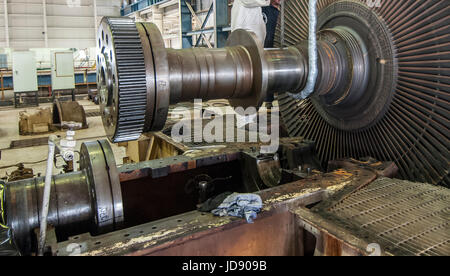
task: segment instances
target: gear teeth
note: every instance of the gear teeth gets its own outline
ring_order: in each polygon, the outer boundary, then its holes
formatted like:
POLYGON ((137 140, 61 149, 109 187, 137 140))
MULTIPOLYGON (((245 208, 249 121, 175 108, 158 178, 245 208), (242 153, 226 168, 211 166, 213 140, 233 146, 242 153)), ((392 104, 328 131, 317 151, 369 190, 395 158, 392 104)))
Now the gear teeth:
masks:
POLYGON ((124 17, 125 18, 108 18, 108 23, 110 27, 113 38, 115 51, 115 60, 118 79, 118 110, 115 134, 111 139, 114 143, 125 141, 135 140, 139 138, 144 128, 147 97, 146 76, 145 62, 139 34, 134 21, 132 19, 124 17))

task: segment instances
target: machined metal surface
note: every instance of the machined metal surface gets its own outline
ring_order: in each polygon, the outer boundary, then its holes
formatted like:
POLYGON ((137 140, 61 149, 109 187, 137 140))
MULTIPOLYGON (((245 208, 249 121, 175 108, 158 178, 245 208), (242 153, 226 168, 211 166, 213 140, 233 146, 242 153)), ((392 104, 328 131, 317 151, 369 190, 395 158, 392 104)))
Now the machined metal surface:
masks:
POLYGON ((260 106, 266 97, 268 90, 269 83, 268 74, 268 66, 267 62, 264 58, 264 50, 254 34, 239 29, 233 32, 232 32, 227 41, 227 46, 236 46, 241 45, 246 48, 251 58, 252 64, 252 93, 245 98, 231 99, 230 102, 232 105, 245 107, 252 106, 260 106))
MULTIPOLYGON (((147 36, 151 48, 151 52, 153 63, 146 61, 146 65, 153 66, 154 68, 154 74, 147 74, 146 79, 149 82, 154 83, 155 97, 149 99, 153 101, 153 115, 151 123, 146 120, 144 131, 152 131, 159 130, 164 126, 167 116, 170 99, 170 84, 169 67, 167 53, 161 33, 156 25, 148 23, 137 23, 141 24, 147 36), (154 78, 154 80, 150 82, 150 78, 154 78)), ((147 103, 149 100, 147 95, 147 97, 147 103)), ((147 109, 151 107, 147 105, 147 109)), ((141 36, 141 42, 142 40, 142 34, 141 36)), ((147 52, 146 55, 150 55, 147 52)))
POLYGON ((307 61, 307 53, 301 52, 295 47, 289 47, 286 49, 266 49, 264 52, 265 58, 268 62, 268 76, 270 85, 268 88, 269 91, 292 91, 296 92, 305 86, 308 74, 307 61))
POLYGON ((221 49, 197 49, 197 48, 181 50, 176 50, 170 49, 169 52, 171 87, 171 102, 175 103, 195 99, 200 99, 205 100, 219 98, 244 97, 252 93, 252 61, 246 48, 242 47, 230 47, 221 49))
MULTIPOLYGON (((318 155, 324 166, 330 160, 351 156, 355 158, 371 156, 379 160, 392 160, 399 166, 399 173, 402 178, 446 186, 450 186, 449 169, 450 159, 449 146, 449 104, 450 86, 448 68, 450 44, 449 29, 450 7, 446 0, 430 0, 410 1, 406 0, 382 1, 379 7, 368 7, 366 1, 318 0, 318 29, 337 28, 351 29, 355 33, 354 38, 362 40, 367 50, 365 57, 369 59, 369 81, 366 89, 361 89, 362 95, 355 94, 354 99, 349 98, 354 104, 347 107, 338 108, 327 101, 327 94, 300 101, 293 99, 284 93, 278 97, 282 118, 291 136, 302 136, 316 142, 318 155)), ((285 14, 284 39, 285 45, 295 45, 307 38, 308 28, 308 0, 294 0, 285 2, 285 14)))
POLYGON ((80 170, 84 171, 88 179, 90 193, 93 199, 94 224, 96 225, 95 234, 105 233, 121 227, 124 219, 122 197, 118 173, 111 148, 105 139, 100 141, 86 142, 82 144, 80 151, 80 170))
MULTIPOLYGON (((92 214, 90 198, 86 178, 82 172, 75 172, 62 175, 55 175, 52 180, 51 194, 48 217, 48 224, 59 228, 64 235, 70 235, 80 232, 89 232, 90 220, 92 214)), ((7 185, 5 192, 5 208, 7 225, 12 229, 13 238, 16 244, 22 253, 26 255, 33 251, 33 244, 36 244, 33 238, 33 230, 39 227, 44 184, 44 177, 30 179, 17 181, 12 185, 7 185)))
POLYGON ((137 30, 136 25, 132 19, 124 17, 109 17, 102 20, 98 31, 97 52, 97 80, 103 123, 108 138, 115 142, 137 139, 142 132, 144 127, 147 98, 146 73, 144 56, 140 38, 137 30))
MULTIPOLYGON (((52 176, 48 218, 48 224, 55 228, 58 236, 62 239, 81 233, 89 232, 94 235, 121 228, 123 219, 123 209, 117 169, 111 149, 107 141, 88 142, 82 146, 81 153, 85 156, 80 163, 80 171, 52 176)), ((5 191, 5 203, 6 223, 12 229, 13 239, 23 254, 28 255, 34 250, 35 240, 33 233, 35 229, 39 228, 44 184, 44 177, 40 177, 7 183, 5 191)))

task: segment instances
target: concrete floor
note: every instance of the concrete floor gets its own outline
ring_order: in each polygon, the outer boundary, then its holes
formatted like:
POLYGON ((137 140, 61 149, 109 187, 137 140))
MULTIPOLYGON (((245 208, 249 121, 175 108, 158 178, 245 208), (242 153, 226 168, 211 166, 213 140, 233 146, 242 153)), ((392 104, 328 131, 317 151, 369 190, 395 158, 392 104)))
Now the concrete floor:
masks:
MULTIPOLYGON (((36 109, 37 107, 22 108, 6 107, 0 107, 0 148, 1 152, 0 167, 16 164, 22 162, 32 162, 46 159, 48 152, 48 145, 15 149, 9 149, 12 140, 20 140, 41 137, 47 137, 51 134, 34 135, 29 135, 23 136, 19 135, 18 125, 19 115, 20 111, 36 109)), ((88 129, 76 130, 77 149, 79 150, 82 142, 102 139, 106 139, 101 117, 87 117, 88 129)), ((112 148, 118 165, 122 164, 123 157, 125 157, 125 148, 112 144, 112 148)), ((45 175, 46 162, 42 162, 37 164, 25 165, 25 167, 33 169, 35 176, 39 173, 45 175)), ((84 107, 85 111, 98 110, 99 106, 87 100, 82 100, 78 102, 84 107)), ((15 167, 4 169, 0 169, 0 178, 5 176, 15 170, 15 167)), ((65 136, 65 132, 59 131, 52 134, 65 136)), ((40 104, 40 107, 51 107, 51 104, 40 104)), ((54 168, 54 175, 63 170, 54 168)), ((59 166, 64 163, 60 159, 57 165, 59 166)))

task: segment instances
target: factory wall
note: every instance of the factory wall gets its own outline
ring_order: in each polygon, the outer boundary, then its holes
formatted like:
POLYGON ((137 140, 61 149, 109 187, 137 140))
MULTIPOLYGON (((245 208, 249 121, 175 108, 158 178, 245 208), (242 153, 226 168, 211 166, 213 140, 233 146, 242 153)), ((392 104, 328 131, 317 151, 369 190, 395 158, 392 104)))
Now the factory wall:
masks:
MULTIPOLYGON (((124 0, 0 0, 0 54, 7 54, 8 67, 11 68, 11 52, 16 51, 31 50, 35 52, 37 68, 50 68, 50 51, 55 50, 74 50, 75 67, 89 67, 94 65, 96 52, 95 38, 98 24, 103 16, 119 16, 124 0)), ((160 28, 167 47, 176 48, 181 48, 179 17, 179 0, 168 0, 130 15, 138 21, 154 22, 160 28)), ((213 0, 198 0, 192 2, 193 7, 198 14, 199 19, 203 21, 213 0)), ((213 28, 213 17, 207 24, 206 28, 213 28)))
POLYGON ((120 15, 121 0, 0 0, 0 48, 12 48, 15 50, 27 50, 31 48, 71 48, 82 49, 95 47, 95 40, 97 25, 103 16, 116 16, 120 15))
POLYGON ((136 21, 141 22, 151 22, 156 24, 159 28, 161 32, 165 42, 166 47, 174 48, 178 49, 181 48, 180 30, 179 23, 180 22, 179 15, 179 0, 170 0, 159 4, 154 5, 146 8, 142 10, 129 15, 130 17, 135 18, 136 21))
MULTIPOLYGON (((91 68, 95 65, 96 49, 95 47, 90 47, 82 49, 64 48, 31 48, 27 50, 34 52, 35 56, 36 64, 36 69, 47 69, 51 67, 51 51, 63 51, 72 50, 74 53, 74 66, 77 68, 91 68)), ((6 54, 7 56, 8 68, 12 68, 12 56, 13 48, 0 48, 0 54, 6 54)))

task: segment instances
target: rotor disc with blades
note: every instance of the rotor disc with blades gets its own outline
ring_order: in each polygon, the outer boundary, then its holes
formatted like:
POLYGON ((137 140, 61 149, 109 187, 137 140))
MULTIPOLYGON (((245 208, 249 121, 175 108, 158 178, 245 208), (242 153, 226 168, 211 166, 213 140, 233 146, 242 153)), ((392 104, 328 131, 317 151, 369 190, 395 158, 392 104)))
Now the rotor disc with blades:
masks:
MULTIPOLYGON (((334 118, 324 118, 323 106, 319 106, 315 99, 295 100, 286 94, 279 95, 280 112, 284 123, 291 136, 301 136, 316 141, 316 149, 324 166, 330 160, 347 157, 361 158, 371 156, 381 160, 390 160, 395 162, 399 168, 400 177, 407 179, 441 185, 450 187, 449 166, 450 155, 449 150, 450 47, 450 6, 446 0, 394 0, 380 2, 380 6, 369 8, 387 26, 395 49, 393 58, 397 65, 394 72, 396 80, 392 87, 387 85, 384 89, 392 94, 391 100, 385 104, 389 105, 377 121, 359 129, 347 130, 332 124, 334 118)), ((293 0, 285 2, 285 31, 284 46, 297 44, 308 37, 308 0, 293 0)), ((358 1, 318 0, 318 16, 327 9, 350 6, 356 3, 365 4, 374 4, 378 2, 364 0, 358 1)))

